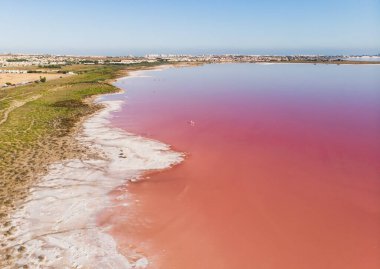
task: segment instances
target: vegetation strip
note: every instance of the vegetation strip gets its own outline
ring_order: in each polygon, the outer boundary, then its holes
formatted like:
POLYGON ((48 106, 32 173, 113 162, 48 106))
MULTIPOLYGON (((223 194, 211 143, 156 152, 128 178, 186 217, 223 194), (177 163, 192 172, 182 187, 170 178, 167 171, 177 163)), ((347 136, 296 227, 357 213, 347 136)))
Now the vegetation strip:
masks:
MULTIPOLYGON (((0 222, 0 230, 4 236, 12 240, 12 232, 16 228, 11 226, 8 220, 10 212, 20 206, 29 193, 29 189, 38 178, 46 172, 49 164, 69 158, 85 158, 88 153, 83 145, 79 145, 74 138, 76 131, 80 126, 79 122, 87 116, 92 114, 101 107, 86 100, 92 96, 118 91, 119 90, 108 82, 128 71, 148 68, 157 64, 139 64, 134 66, 130 66, 125 71, 125 66, 115 65, 92 66, 76 65, 61 68, 78 74, 70 77, 20 87, 0 89, 0 222)), ((9 266, 14 256, 6 242, 1 242, 0 251, 0 256, 5 258, 0 260, 0 267, 9 266)))

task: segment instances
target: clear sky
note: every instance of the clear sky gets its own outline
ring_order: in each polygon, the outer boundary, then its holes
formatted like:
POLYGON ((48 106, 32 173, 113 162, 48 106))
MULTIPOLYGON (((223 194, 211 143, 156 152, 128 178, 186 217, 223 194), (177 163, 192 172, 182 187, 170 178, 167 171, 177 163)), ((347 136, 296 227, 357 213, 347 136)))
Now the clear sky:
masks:
POLYGON ((114 55, 157 53, 187 53, 200 54, 205 53, 282 54, 316 53, 323 54, 375 54, 380 53, 380 0, 233 0, 229 1, 219 0, 93 0, 0 0, 0 53, 7 52, 114 55))

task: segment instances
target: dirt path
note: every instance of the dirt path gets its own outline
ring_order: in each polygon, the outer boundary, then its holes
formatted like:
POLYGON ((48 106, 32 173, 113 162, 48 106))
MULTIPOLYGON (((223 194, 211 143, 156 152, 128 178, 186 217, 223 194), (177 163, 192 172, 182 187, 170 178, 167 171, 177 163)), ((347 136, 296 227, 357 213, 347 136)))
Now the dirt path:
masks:
POLYGON ((1 125, 6 122, 10 113, 14 110, 24 105, 29 102, 34 101, 40 98, 43 95, 35 95, 27 99, 21 101, 17 100, 12 101, 11 105, 7 108, 6 108, 2 118, 0 121, 0 125, 1 125))

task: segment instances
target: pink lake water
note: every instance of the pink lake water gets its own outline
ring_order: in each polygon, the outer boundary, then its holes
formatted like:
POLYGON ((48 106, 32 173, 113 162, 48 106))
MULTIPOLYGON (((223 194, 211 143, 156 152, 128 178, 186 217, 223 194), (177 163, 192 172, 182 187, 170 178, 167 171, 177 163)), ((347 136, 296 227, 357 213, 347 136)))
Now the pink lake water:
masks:
POLYGON ((129 132, 168 143, 174 150, 186 153, 186 159, 179 165, 167 170, 151 172, 138 182, 125 184, 110 194, 116 205, 102 214, 99 221, 103 225, 111 225, 110 233, 117 241, 120 251, 128 256, 147 256, 150 268, 181 269, 207 268, 212 269, 232 268, 283 269, 379 269, 380 263, 380 66, 361 65, 255 64, 221 64, 144 72, 146 76, 119 80, 117 86, 126 90, 124 94, 110 96, 106 98, 125 100, 122 110, 114 114, 113 124, 129 132), (126 194, 128 206, 119 206, 116 197, 126 194))

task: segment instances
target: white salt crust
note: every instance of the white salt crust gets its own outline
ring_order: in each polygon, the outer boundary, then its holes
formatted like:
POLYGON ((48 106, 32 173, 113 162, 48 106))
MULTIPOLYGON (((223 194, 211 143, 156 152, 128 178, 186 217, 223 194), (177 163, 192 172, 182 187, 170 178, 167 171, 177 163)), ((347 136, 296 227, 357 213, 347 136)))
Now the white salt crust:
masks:
POLYGON ((147 170, 163 169, 179 163, 184 159, 182 154, 172 151, 168 145, 128 133, 123 130, 112 127, 110 123, 111 113, 120 109, 123 101, 101 101, 106 107, 85 122, 82 130, 77 139, 82 143, 90 147, 100 153, 101 158, 85 160, 74 159, 51 165, 49 171, 38 184, 33 187, 27 201, 12 216, 12 224, 17 227, 14 240, 9 244, 16 246, 20 244, 26 247, 26 251, 17 262, 20 266, 27 264, 31 268, 146 268, 150 265, 148 259, 144 256, 133 262, 119 253, 114 239, 106 232, 110 227, 98 227, 96 223, 96 214, 111 205, 108 195, 110 191, 123 184, 128 180, 135 180, 147 170))

